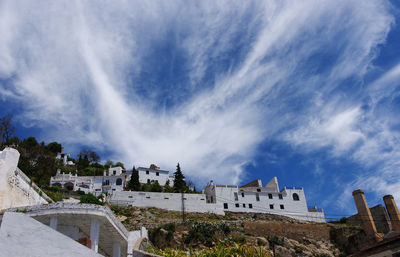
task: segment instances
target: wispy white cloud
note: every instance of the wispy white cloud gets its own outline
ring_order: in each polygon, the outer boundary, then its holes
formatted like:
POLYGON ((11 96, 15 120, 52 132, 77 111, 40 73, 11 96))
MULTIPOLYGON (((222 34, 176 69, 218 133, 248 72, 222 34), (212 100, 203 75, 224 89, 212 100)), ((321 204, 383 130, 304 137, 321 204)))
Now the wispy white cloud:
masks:
MULTIPOLYGON (((32 3, 13 1, 2 1, 0 11, 0 78, 14 78, 11 87, 1 83, 0 94, 4 97, 14 97, 27 108, 20 118, 37 126, 52 126, 55 132, 45 134, 49 138, 60 138, 66 143, 72 146, 83 142, 99 149, 111 150, 115 157, 128 163, 143 164, 156 163, 171 170, 179 160, 187 174, 204 181, 211 178, 224 183, 239 183, 243 165, 250 161, 260 143, 265 140, 278 139, 297 146, 305 145, 311 150, 330 147, 335 156, 345 155, 351 150, 355 161, 373 160, 370 156, 382 152, 383 143, 389 136, 392 143, 397 139, 390 127, 380 130, 373 124, 374 114, 364 111, 361 100, 342 97, 343 80, 350 77, 362 77, 370 67, 378 45, 384 42, 393 20, 385 1, 370 1, 362 5, 357 1, 311 1, 223 2, 207 1, 196 3, 181 1, 168 2, 134 1, 112 3, 84 2, 77 1, 32 3), (157 61, 167 57, 155 55, 154 49, 167 42, 174 45, 175 52, 170 56, 182 55, 185 62, 181 75, 186 84, 178 82, 165 93, 163 81, 150 82, 157 73, 157 61), (172 107, 162 107, 162 97, 175 99, 172 107), (322 62, 325 54, 331 56, 334 61, 328 64, 322 62)), ((171 69, 176 65, 171 57, 171 69)), ((392 148, 391 153, 395 154, 398 148, 392 148)))

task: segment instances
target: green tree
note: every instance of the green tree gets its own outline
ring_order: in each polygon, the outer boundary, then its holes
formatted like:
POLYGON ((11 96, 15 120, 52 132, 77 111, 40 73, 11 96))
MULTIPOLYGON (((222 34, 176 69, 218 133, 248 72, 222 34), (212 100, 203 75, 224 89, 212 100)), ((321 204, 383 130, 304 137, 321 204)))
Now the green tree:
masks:
POLYGON ((46 146, 45 147, 46 150, 54 154, 60 153, 62 148, 61 144, 60 144, 56 142, 52 142, 50 143, 46 146))
POLYGON ((175 192, 184 192, 186 189, 186 185, 185 178, 181 170, 179 163, 177 165, 176 171, 174 174, 174 183, 173 187, 175 192))
POLYGON ((133 167, 132 172, 131 178, 129 182, 128 183, 128 189, 132 190, 133 191, 139 191, 141 190, 141 186, 139 180, 139 175, 138 170, 135 169, 135 167, 133 167))
POLYGON ((104 165, 105 168, 108 168, 113 167, 114 164, 113 163, 111 160, 107 160, 104 165))
POLYGON ((23 143, 23 145, 27 148, 34 148, 39 146, 39 144, 36 139, 35 137, 29 137, 25 139, 24 139, 22 143, 23 143))
POLYGON ((115 165, 116 167, 120 167, 125 170, 124 164, 121 162, 117 162, 115 165))
POLYGON ((13 115, 7 115, 7 116, 0 118, 0 144, 7 141, 15 131, 15 127, 11 124, 13 115))
POLYGON ((161 186, 158 182, 159 181, 155 181, 151 183, 151 187, 150 191, 153 192, 162 192, 163 188, 161 186))

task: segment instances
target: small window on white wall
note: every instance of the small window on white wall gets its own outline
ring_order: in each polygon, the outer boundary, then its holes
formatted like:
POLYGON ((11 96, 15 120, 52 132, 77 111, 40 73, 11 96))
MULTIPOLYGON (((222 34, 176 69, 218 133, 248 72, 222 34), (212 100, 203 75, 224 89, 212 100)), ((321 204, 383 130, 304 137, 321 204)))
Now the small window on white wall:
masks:
POLYGON ((293 195, 293 198, 294 201, 299 201, 300 199, 299 200, 299 195, 297 193, 293 193, 292 197, 293 195))

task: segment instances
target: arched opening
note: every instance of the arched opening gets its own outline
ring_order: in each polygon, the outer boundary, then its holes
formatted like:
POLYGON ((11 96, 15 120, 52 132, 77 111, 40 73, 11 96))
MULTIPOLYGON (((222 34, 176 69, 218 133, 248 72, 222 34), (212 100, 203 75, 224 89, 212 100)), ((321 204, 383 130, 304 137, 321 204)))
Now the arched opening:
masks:
POLYGON ((68 190, 73 190, 74 186, 75 185, 71 182, 68 182, 64 184, 64 188, 66 188, 68 190))
POLYGON ((120 178, 119 177, 116 181, 116 185, 122 185, 122 179, 120 178))
POLYGON ((297 193, 293 193, 293 200, 295 201, 299 201, 299 195, 297 193))

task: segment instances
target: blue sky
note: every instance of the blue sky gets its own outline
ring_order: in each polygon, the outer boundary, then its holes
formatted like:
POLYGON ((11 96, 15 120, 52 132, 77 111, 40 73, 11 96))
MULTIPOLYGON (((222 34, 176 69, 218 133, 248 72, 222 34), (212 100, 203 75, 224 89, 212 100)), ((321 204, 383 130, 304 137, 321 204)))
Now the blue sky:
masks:
POLYGON ((64 145, 66 151, 75 154, 83 147, 94 149, 101 154, 103 160, 123 161, 128 167, 155 164, 173 171, 179 161, 185 174, 201 188, 211 179, 221 184, 241 184, 260 177, 265 183, 274 176, 278 177, 281 186, 301 186, 305 188, 309 204, 325 208, 328 218, 355 213, 351 192, 359 187, 365 190, 370 206, 381 202, 382 195, 390 193, 400 200, 400 47, 399 6, 396 2, 372 0, 360 2, 355 0, 311 1, 133 1, 108 2, 90 1, 38 2, 0 1, 0 115, 13 114, 18 137, 34 136, 47 142, 58 141, 64 145))

